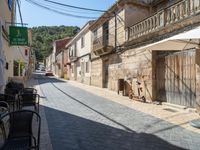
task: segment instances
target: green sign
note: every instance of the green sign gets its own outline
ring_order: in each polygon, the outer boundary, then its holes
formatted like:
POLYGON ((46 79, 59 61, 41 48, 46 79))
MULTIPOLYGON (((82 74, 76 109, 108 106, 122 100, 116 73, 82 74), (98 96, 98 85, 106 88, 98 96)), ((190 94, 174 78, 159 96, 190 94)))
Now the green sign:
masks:
POLYGON ((10 34, 9 32, 10 44, 12 46, 28 46, 28 32, 27 27, 19 27, 15 26, 11 26, 10 25, 9 30, 10 34))

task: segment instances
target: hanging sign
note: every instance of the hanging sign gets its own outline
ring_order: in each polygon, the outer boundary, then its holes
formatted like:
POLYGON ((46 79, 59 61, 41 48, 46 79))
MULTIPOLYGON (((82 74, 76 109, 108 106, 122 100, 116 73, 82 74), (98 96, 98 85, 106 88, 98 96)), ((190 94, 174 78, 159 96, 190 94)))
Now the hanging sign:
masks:
POLYGON ((14 26, 10 26, 9 29, 9 33, 10 45, 13 46, 28 46, 28 31, 27 27, 20 27, 14 26))

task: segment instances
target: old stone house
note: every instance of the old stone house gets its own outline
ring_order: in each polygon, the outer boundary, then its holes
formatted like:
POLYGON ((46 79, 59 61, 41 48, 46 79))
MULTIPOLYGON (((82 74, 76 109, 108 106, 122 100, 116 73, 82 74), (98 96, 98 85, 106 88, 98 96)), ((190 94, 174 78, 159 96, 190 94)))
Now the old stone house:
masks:
POLYGON ((46 56, 45 63, 46 71, 52 71, 53 69, 53 56, 52 58, 53 53, 51 53, 47 58, 46 56))
POLYGON ((124 90, 127 95, 131 88, 135 96, 139 96, 144 95, 149 101, 157 100, 192 107, 198 107, 200 99, 199 74, 199 38, 186 34, 179 35, 179 33, 195 29, 199 24, 200 20, 200 4, 199 0, 164 0, 140 1, 120 0, 115 4, 94 23, 91 27, 93 34, 92 63, 91 84, 100 87, 107 87, 111 90, 118 91, 118 83, 119 79, 123 79, 125 84, 124 90), (138 92, 138 83, 140 83, 139 88, 140 92, 138 92))
POLYGON ((67 56, 63 54, 65 54, 65 45, 72 39, 68 37, 67 38, 61 39, 54 41, 53 48, 53 53, 52 57, 56 56, 55 57, 53 64, 54 68, 53 66, 54 75, 55 75, 62 78, 64 77, 64 73, 66 69, 65 59, 66 59, 68 58, 64 58, 67 56))
POLYGON ((90 81, 91 77, 90 72, 91 74, 91 63, 90 59, 91 49, 92 44, 91 41, 91 32, 88 28, 92 25, 93 21, 89 21, 89 22, 85 24, 85 26, 81 29, 79 33, 77 33, 74 37, 66 46, 66 47, 68 50, 70 62, 70 78, 71 80, 75 80, 82 83, 89 84, 90 86, 90 81))

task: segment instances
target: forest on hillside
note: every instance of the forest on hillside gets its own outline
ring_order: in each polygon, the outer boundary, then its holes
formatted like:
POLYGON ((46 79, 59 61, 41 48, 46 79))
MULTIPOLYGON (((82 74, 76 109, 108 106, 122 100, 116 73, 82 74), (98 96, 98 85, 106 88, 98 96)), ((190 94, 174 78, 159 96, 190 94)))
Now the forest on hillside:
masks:
POLYGON ((32 48, 35 53, 37 61, 42 61, 48 56, 49 56, 53 49, 53 44, 52 46, 53 41, 67 37, 73 37, 80 29, 79 27, 75 26, 38 26, 40 27, 35 27, 31 28, 32 32, 33 39, 32 48))

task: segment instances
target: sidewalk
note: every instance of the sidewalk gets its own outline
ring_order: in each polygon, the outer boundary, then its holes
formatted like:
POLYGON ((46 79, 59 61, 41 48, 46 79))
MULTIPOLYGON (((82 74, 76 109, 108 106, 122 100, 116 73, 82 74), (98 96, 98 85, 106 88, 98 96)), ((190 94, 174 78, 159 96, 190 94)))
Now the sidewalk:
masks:
POLYGON ((137 101, 131 100, 127 97, 120 95, 117 94, 117 92, 114 92, 107 89, 92 86, 86 85, 75 81, 60 79, 78 88, 80 88, 87 91, 102 97, 106 98, 115 102, 123 105, 128 107, 139 111, 150 115, 155 117, 166 121, 175 125, 176 126, 180 126, 188 130, 198 133, 200 133, 200 129, 195 128, 191 126, 190 125, 189 123, 191 120, 198 119, 200 118, 199 114, 198 114, 194 112, 190 112, 187 110, 178 109, 163 105, 159 105, 148 103, 144 103, 137 101))
POLYGON ((40 115, 42 119, 41 120, 41 128, 40 145, 40 149, 43 150, 53 150, 50 137, 49 133, 48 124, 46 118, 45 112, 44 111, 43 102, 45 98, 44 98, 40 89, 40 87, 37 80, 33 78, 33 76, 27 81, 26 86, 29 87, 35 87, 33 88, 37 89, 38 93, 41 97, 40 98, 40 115))

